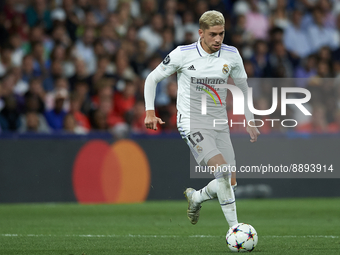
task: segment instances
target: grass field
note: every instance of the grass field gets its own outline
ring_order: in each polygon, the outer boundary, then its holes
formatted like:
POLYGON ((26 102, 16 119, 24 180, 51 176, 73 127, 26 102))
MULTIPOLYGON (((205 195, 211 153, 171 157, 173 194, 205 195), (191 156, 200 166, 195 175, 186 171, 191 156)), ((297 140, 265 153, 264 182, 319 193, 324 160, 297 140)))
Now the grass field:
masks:
MULTIPOLYGON (((45 255, 60 254, 71 255, 132 254, 136 255, 143 254, 159 255, 168 254, 174 255, 187 254, 232 254, 226 246, 225 237, 228 227, 217 201, 211 201, 204 204, 201 213, 200 220, 196 226, 191 225, 186 217, 187 202, 183 201, 159 201, 140 204, 116 205, 43 204, 0 204, 0 255, 20 254, 45 255)), ((258 254, 340 254, 340 198, 328 199, 238 200, 237 205, 239 221, 252 224, 257 230, 259 237, 259 242, 253 253, 258 254)))

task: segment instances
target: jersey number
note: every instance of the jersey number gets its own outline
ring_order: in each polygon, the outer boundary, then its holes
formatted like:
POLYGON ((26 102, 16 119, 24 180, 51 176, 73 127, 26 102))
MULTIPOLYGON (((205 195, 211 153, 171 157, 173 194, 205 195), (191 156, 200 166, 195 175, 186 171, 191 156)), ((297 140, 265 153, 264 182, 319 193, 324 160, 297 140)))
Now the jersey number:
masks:
POLYGON ((199 131, 192 134, 192 139, 190 135, 188 135, 188 138, 190 142, 193 146, 194 147, 198 144, 196 143, 202 142, 200 141, 204 140, 204 138, 200 132, 199 131), (196 137, 198 137, 194 140, 196 141, 192 140, 196 137))

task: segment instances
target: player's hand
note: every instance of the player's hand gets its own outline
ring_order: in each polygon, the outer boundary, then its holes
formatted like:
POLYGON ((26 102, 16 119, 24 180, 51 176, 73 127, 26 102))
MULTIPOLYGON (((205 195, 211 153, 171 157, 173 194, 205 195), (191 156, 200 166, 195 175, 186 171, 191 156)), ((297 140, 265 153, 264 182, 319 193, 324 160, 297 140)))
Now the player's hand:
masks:
POLYGON ((250 123, 252 126, 247 125, 246 129, 249 134, 251 138, 250 142, 252 142, 252 143, 257 141, 258 134, 259 136, 260 134, 260 133, 258 129, 256 128, 258 127, 251 127, 255 125, 255 123, 254 122, 250 122, 250 123))
POLYGON ((144 122, 146 127, 146 128, 150 129, 157 130, 157 123, 162 124, 166 123, 164 122, 159 118, 155 116, 155 114, 154 110, 150 110, 146 111, 146 117, 144 122))

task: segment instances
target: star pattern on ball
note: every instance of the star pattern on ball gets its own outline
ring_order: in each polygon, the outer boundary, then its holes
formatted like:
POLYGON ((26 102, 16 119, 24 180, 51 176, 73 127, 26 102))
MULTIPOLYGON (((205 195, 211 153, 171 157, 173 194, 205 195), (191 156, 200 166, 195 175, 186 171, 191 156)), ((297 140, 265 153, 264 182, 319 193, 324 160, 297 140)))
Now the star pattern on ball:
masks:
POLYGON ((237 240, 236 243, 236 245, 232 246, 237 249, 238 252, 240 250, 245 248, 243 246, 244 242, 240 242, 240 244, 237 240))
POLYGON ((248 233, 247 231, 246 233, 248 236, 247 241, 251 239, 254 240, 254 235, 256 235, 252 233, 250 229, 248 233))
POLYGON ((235 234, 241 230, 237 227, 240 227, 238 226, 234 228, 233 227, 232 232, 235 234))

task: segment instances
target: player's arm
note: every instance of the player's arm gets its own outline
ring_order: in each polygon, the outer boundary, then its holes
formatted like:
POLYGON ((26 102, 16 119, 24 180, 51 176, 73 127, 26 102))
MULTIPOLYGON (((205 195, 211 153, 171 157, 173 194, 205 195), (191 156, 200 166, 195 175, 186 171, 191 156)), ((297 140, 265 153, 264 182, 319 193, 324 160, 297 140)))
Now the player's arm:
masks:
POLYGON ((251 138, 250 142, 256 142, 257 140, 258 135, 260 134, 259 130, 255 126, 253 113, 249 110, 248 105, 248 85, 246 79, 234 79, 235 85, 239 87, 241 89, 244 96, 244 104, 245 116, 247 124, 246 129, 249 134, 251 138))
POLYGON ((244 96, 244 103, 245 117, 247 122, 247 126, 246 129, 249 134, 251 138, 250 142, 256 142, 257 140, 258 135, 260 134, 259 130, 255 126, 253 113, 249 110, 248 103, 248 90, 247 75, 244 68, 243 62, 241 57, 238 52, 237 54, 237 58, 235 62, 235 66, 232 68, 231 75, 234 81, 236 86, 240 88, 244 96))
POLYGON ((145 121, 144 121, 146 128, 150 129, 157 130, 157 124, 164 124, 164 123, 160 118, 156 117, 154 108, 154 104, 156 91, 157 84, 163 79, 167 76, 164 77, 158 73, 155 68, 155 70, 150 73, 147 77, 145 82, 144 93, 145 100, 146 114, 145 121))
POLYGON ((147 77, 145 81, 144 93, 146 112, 146 116, 144 121, 146 128, 150 129, 157 130, 157 124, 165 124, 160 118, 156 117, 155 112, 154 105, 156 93, 156 88, 158 83, 165 78, 171 75, 175 72, 179 70, 181 63, 182 59, 181 58, 180 50, 181 49, 177 48, 171 52, 163 61, 163 62, 158 65, 147 77))

